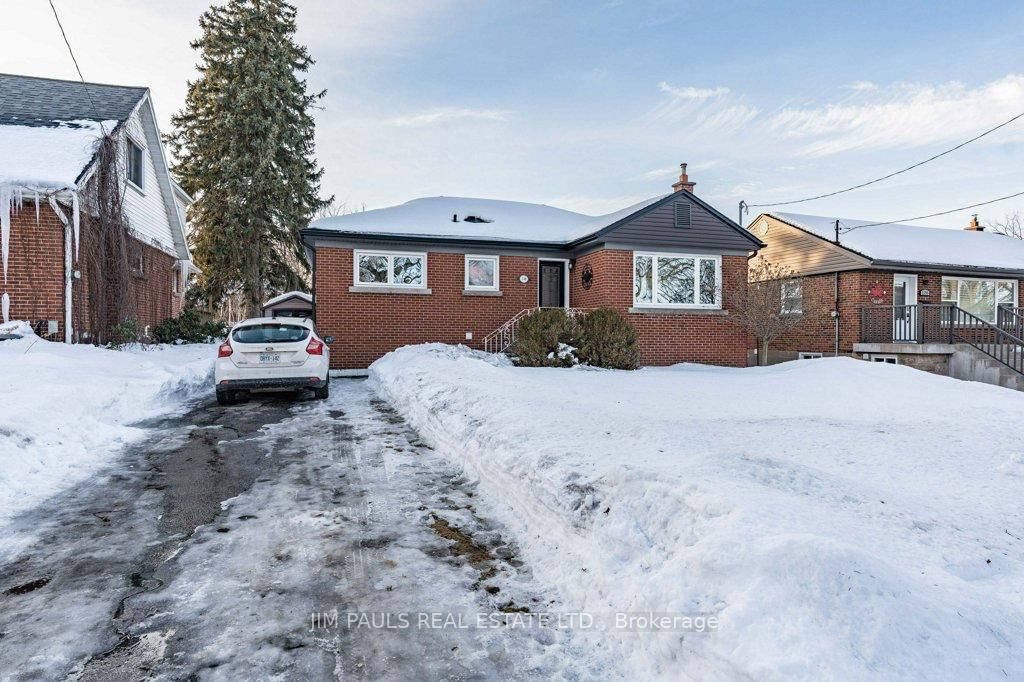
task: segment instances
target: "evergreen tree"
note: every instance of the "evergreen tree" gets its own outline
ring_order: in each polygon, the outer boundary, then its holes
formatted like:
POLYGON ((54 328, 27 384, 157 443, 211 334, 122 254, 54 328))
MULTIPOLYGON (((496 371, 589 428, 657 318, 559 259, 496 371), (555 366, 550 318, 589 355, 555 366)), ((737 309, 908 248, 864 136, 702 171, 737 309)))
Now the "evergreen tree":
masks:
POLYGON ((195 292, 211 308, 217 308, 228 295, 239 294, 249 315, 255 314, 269 295, 304 287, 309 272, 298 235, 315 213, 332 200, 319 198, 321 173, 314 158, 314 122, 309 111, 327 92, 307 93, 305 80, 299 77, 314 63, 305 47, 295 43, 296 9, 284 0, 230 0, 224 5, 211 7, 200 17, 201 37, 190 45, 200 53, 199 78, 189 84, 185 108, 171 119, 175 130, 168 139, 177 159, 173 169, 183 188, 197 199, 189 213, 194 261, 203 270, 196 283, 195 292))

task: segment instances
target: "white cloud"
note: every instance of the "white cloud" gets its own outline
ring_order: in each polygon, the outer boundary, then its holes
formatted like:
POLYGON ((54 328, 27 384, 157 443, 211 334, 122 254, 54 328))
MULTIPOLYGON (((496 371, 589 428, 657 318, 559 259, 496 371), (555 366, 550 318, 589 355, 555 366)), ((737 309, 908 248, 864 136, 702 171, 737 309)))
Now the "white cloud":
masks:
POLYGON ((861 80, 859 81, 855 81, 845 86, 848 89, 858 92, 868 92, 877 90, 878 86, 874 82, 861 80))
POLYGON ((472 120, 495 121, 506 121, 509 117, 509 112, 493 109, 478 109, 455 107, 440 107, 413 114, 404 115, 389 119, 389 124, 406 127, 411 126, 427 126, 443 124, 458 121, 472 120))
MULTIPOLYGON (((811 107, 781 109, 767 123, 769 131, 804 143, 795 152, 807 156, 822 156, 867 149, 910 148, 941 142, 965 139, 1024 110, 1024 75, 1012 74, 972 89, 956 81, 940 85, 900 83, 873 91, 869 101, 853 104, 827 104, 811 107)), ((1004 131, 997 140, 1022 139, 1020 128, 1004 131)))
POLYGON ((729 94, 730 91, 729 87, 719 86, 712 88, 698 88, 690 86, 680 87, 675 86, 663 81, 658 84, 659 90, 670 95, 675 99, 680 100, 697 100, 701 101, 719 97, 729 94))

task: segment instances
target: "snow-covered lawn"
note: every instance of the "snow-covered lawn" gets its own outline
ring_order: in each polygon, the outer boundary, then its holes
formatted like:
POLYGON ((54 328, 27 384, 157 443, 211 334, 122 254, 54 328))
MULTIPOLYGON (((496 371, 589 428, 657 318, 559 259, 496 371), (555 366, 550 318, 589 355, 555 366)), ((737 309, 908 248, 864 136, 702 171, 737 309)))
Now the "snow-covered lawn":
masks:
POLYGON ((30 332, 22 338, 0 342, 0 527, 13 516, 63 488, 76 483, 110 460, 120 447, 142 436, 145 430, 132 425, 138 421, 166 414, 180 407, 185 400, 211 390, 215 345, 137 346, 122 351, 44 341, 30 332))
POLYGON ((559 588, 562 611, 704 613, 718 616, 718 629, 704 634, 608 632, 632 673, 701 679, 865 679, 869 678, 1016 679, 1024 677, 1024 478, 1024 394, 893 366, 846 359, 794 362, 767 368, 727 369, 688 365, 634 372, 515 368, 474 351, 435 344, 399 349, 371 366, 373 384, 439 451, 463 464, 496 514, 517 533, 524 558, 542 580, 559 588))

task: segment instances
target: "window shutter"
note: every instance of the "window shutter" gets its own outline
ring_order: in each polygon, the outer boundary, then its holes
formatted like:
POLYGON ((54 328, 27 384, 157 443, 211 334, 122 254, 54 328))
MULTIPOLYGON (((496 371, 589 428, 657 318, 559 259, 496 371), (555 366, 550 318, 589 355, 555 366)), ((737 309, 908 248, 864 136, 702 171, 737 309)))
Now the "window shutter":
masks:
POLYGON ((674 204, 675 214, 675 227, 680 228, 687 228, 691 226, 691 204, 687 202, 677 202, 674 204))

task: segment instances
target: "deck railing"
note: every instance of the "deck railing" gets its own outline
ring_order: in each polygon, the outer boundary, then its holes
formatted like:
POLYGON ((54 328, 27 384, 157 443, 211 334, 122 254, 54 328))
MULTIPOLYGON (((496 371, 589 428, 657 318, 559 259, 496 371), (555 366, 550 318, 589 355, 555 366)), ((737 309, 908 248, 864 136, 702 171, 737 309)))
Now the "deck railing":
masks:
POLYGON ((1024 374, 1024 319, 1019 310, 1008 307, 998 309, 996 323, 987 321, 951 303, 884 306, 865 306, 860 309, 861 343, 963 343, 971 346, 1017 372, 1024 374))

